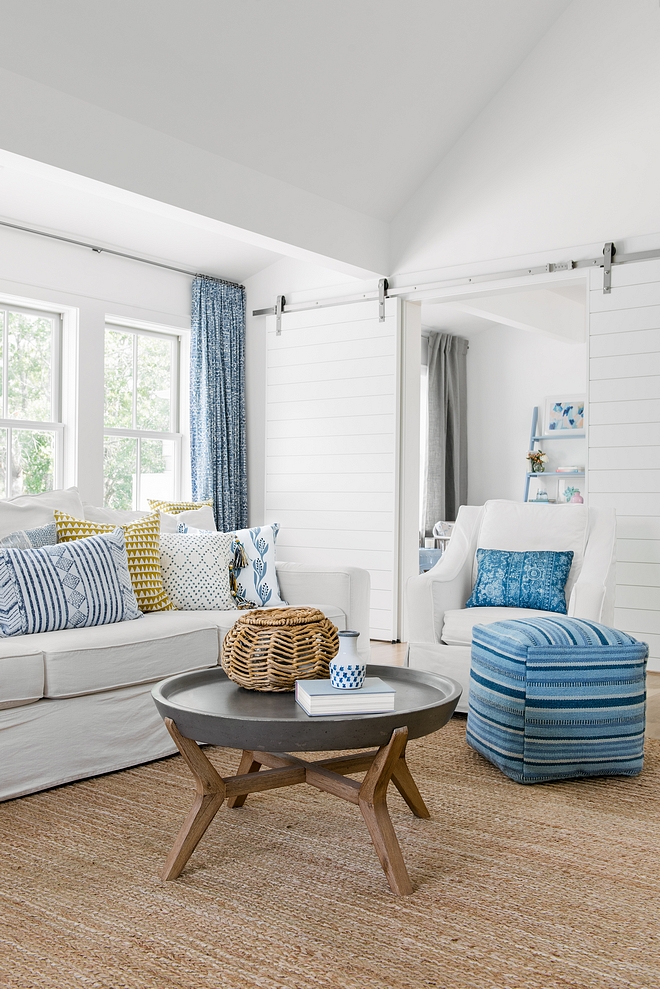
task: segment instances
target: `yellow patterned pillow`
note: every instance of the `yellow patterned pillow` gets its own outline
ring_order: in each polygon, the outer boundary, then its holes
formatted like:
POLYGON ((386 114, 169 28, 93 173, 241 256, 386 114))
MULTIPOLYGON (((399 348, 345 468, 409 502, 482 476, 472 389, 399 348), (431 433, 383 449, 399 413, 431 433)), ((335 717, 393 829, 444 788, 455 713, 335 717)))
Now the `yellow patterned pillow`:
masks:
MULTIPOLYGON (((124 533, 129 570, 139 609, 144 612, 175 610, 175 606, 166 594, 163 586, 160 559, 160 523, 159 512, 155 513, 133 522, 120 525, 124 533)), ((119 526, 81 520, 56 510, 54 514, 57 530, 58 542, 67 542, 111 531, 119 526)))
POLYGON ((213 507, 213 500, 211 499, 200 502, 184 501, 177 502, 148 499, 149 506, 153 510, 158 510, 167 514, 179 514, 183 512, 195 510, 205 506, 213 507))

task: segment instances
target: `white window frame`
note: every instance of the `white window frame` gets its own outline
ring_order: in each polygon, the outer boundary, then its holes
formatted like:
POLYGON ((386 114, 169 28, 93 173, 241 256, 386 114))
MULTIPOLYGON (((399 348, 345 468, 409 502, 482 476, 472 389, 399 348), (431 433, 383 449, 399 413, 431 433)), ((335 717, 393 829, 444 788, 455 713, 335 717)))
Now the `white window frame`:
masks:
POLYGON ((54 309, 47 309, 42 306, 18 304, 0 299, 0 305, 2 341, 2 399, 0 403, 0 429, 7 429, 7 443, 5 477, 5 499, 21 496, 11 492, 12 462, 13 450, 12 433, 16 430, 30 430, 38 432, 52 432, 54 436, 53 490, 63 487, 64 465, 64 434, 65 426, 62 413, 62 373, 63 313, 54 309), (53 332, 51 340, 51 417, 49 421, 20 419, 8 416, 8 316, 9 312, 49 318, 53 321, 53 332))
POLYGON ((104 337, 104 356, 105 354, 105 332, 110 331, 133 335, 133 368, 137 368, 137 341, 140 336, 150 336, 168 340, 173 343, 173 363, 171 376, 170 415, 171 431, 156 431, 136 428, 137 406, 137 382, 134 383, 132 416, 133 428, 116 428, 103 426, 103 436, 113 436, 125 438, 133 438, 137 440, 136 473, 133 510, 139 510, 141 495, 141 440, 162 440, 174 443, 174 500, 181 500, 182 450, 184 436, 180 430, 181 409, 180 394, 180 379, 182 340, 182 335, 180 331, 157 327, 142 323, 125 322, 108 317, 105 322, 104 337))

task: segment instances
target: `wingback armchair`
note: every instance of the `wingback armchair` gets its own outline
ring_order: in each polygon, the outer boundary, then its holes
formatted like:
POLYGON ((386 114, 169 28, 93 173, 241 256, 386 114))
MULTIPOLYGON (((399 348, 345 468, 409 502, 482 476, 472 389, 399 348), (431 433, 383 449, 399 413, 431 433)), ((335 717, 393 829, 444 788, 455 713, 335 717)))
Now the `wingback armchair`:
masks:
POLYGON ((573 550, 574 556, 565 590, 568 615, 610 625, 613 621, 615 573, 616 516, 613 509, 589 508, 585 505, 536 504, 494 500, 482 506, 464 506, 460 509, 449 545, 440 560, 431 570, 409 579, 406 590, 409 647, 408 660, 410 666, 442 673, 460 682, 464 690, 457 710, 466 711, 469 689, 472 626, 508 619, 546 615, 550 612, 519 608, 464 608, 476 580, 476 552, 478 548, 516 551, 543 550, 562 551, 573 550))

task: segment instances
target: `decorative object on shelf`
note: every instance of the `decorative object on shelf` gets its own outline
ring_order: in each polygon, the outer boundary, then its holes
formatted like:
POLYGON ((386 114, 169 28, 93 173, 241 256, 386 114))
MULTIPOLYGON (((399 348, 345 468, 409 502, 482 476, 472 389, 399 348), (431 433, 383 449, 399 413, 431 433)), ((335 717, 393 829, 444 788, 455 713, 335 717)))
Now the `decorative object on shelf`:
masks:
POLYGON ((277 692, 294 690, 296 679, 321 679, 329 677, 329 662, 337 654, 339 642, 337 628, 319 609, 308 607, 288 607, 249 611, 243 614, 226 634, 222 649, 222 666, 228 677, 241 686, 252 690, 277 692))
POLYGON ((566 430, 585 430, 585 400, 583 395, 575 397, 550 397, 546 398, 545 417, 545 433, 551 433, 566 430))
POLYGON ((540 449, 538 450, 530 450, 527 455, 527 459, 530 461, 532 473, 541 473, 545 471, 545 465, 548 460, 548 456, 540 449))
MULTIPOLYGON (((571 486, 567 486, 564 490, 563 495, 564 500, 568 503, 572 501, 573 497, 576 495, 580 495, 579 489, 571 486)), ((580 496, 580 502, 582 502, 582 498, 580 496)))
POLYGON ((549 503, 549 499, 548 492, 544 489, 540 489, 537 493, 536 498, 532 501, 543 503, 549 503))
POLYGON ((576 489, 570 499, 570 504, 583 504, 584 500, 580 493, 579 489, 576 489))
POLYGON ((343 689, 358 689, 363 686, 366 674, 366 665, 359 656, 357 650, 357 640, 360 633, 350 630, 338 631, 339 645, 339 650, 336 656, 329 662, 330 682, 332 687, 343 689))

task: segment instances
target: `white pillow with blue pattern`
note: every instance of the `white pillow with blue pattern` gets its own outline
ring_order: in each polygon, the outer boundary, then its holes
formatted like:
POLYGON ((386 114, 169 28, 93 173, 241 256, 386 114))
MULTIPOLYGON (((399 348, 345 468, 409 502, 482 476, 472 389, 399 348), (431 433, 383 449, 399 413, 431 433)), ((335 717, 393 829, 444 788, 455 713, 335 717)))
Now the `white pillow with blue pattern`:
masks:
POLYGON ((12 548, 23 549, 38 548, 44 546, 57 544, 57 527, 54 521, 44 525, 31 529, 14 531, 0 540, 0 548, 12 548))
POLYGON ((116 623, 141 617, 133 589, 125 547, 123 529, 117 528, 111 532, 73 541, 30 549, 0 548, 0 637, 116 623))
POLYGON ((232 593, 239 608, 284 606, 287 604, 280 595, 275 565, 275 544, 280 525, 274 524, 237 531, 231 534, 233 538, 232 549, 234 556, 231 575, 232 593))

